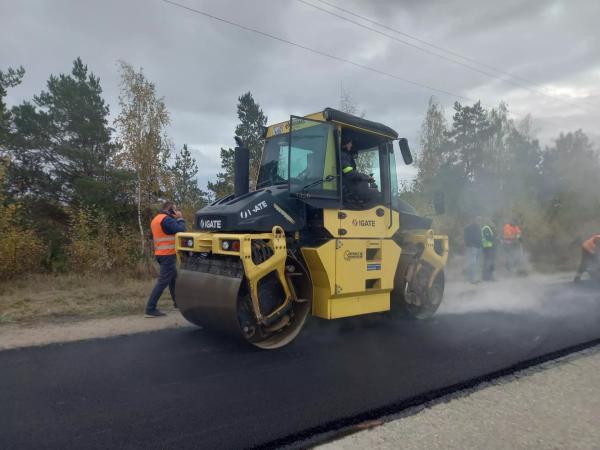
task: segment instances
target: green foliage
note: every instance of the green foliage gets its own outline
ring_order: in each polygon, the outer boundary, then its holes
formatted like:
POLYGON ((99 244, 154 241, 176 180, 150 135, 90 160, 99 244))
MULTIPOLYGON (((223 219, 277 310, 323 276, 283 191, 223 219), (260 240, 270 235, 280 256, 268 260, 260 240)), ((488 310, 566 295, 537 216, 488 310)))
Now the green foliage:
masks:
POLYGON ((144 223, 150 222, 153 206, 167 193, 171 193, 173 189, 172 181, 169 175, 168 161, 170 157, 171 144, 166 134, 166 127, 171 121, 163 98, 157 96, 155 85, 147 79, 142 70, 137 71, 128 63, 120 60, 121 89, 119 100, 121 110, 116 120, 122 150, 118 156, 118 161, 135 175, 135 197, 141 252, 147 250, 144 228, 144 223))
POLYGON ((51 267, 55 266, 54 262, 60 260, 68 228, 68 218, 64 207, 94 206, 115 220, 128 221, 131 214, 129 204, 131 200, 127 188, 131 181, 129 173, 116 165, 115 157, 118 147, 112 140, 112 130, 108 125, 109 110, 103 98, 99 79, 89 72, 87 67, 78 57, 74 62, 70 73, 49 77, 45 90, 33 97, 33 101, 27 101, 12 108, 10 117, 9 164, 7 184, 8 201, 20 205, 20 219, 23 226, 36 228, 37 232, 49 245, 47 264, 51 267))
POLYGON ((449 234, 454 248, 462 246, 462 229, 477 215, 488 217, 500 231, 505 222, 515 217, 521 222, 525 238, 525 245, 538 265, 548 267, 565 268, 577 258, 581 241, 600 228, 600 195, 593 182, 600 170, 600 158, 588 138, 581 130, 560 135, 553 145, 543 150, 531 132, 531 116, 516 124, 509 118, 506 104, 486 111, 479 102, 470 107, 455 103, 452 125, 448 130, 443 119, 443 110, 432 99, 429 103, 421 134, 421 153, 417 161, 419 172, 415 183, 403 192, 401 196, 422 211, 431 212, 430 203, 435 192, 442 191, 445 195, 447 214, 436 219, 436 225, 449 234))
MULTIPOLYGON (((7 204, 3 189, 0 192, 0 279, 7 279, 17 275, 39 271, 48 246, 36 231, 30 227, 23 226, 19 219, 22 213, 20 205, 15 203, 7 204)), ((4 159, 0 162, 0 185, 4 189, 8 160, 4 159)))
POLYGON ((20 187, 14 186, 22 195, 33 186, 38 186, 38 195, 49 195, 56 202, 72 204, 95 205, 107 212, 113 211, 114 205, 126 201, 122 196, 127 179, 124 173, 115 167, 114 160, 118 147, 111 141, 112 130, 108 125, 109 109, 103 99, 99 79, 89 72, 79 57, 73 63, 72 73, 49 77, 46 90, 34 97, 34 104, 24 103, 14 109, 17 138, 13 141, 16 166, 21 170, 20 187))
POLYGON ((225 197, 233 193, 234 189, 234 149, 230 148, 228 149, 220 148, 220 157, 222 172, 217 173, 217 180, 214 182, 209 181, 207 185, 208 190, 211 191, 213 197, 217 199, 225 197))
POLYGON ((267 122, 267 118, 264 114, 258 103, 255 102, 251 93, 247 92, 238 98, 237 116, 240 121, 235 130, 235 134, 240 137, 249 150, 250 156, 250 182, 253 186, 258 176, 258 174, 264 141, 264 128, 267 122))
POLYGON ((97 209, 85 206, 72 212, 70 216, 69 231, 69 240, 67 248, 67 265, 69 272, 81 274, 103 273, 131 271, 142 257, 137 244, 136 234, 132 228, 123 225, 117 226, 110 221, 105 213, 97 209))
POLYGON ((17 69, 10 68, 5 72, 0 70, 0 149, 2 149, 8 142, 11 130, 11 113, 7 108, 4 99, 6 97, 8 88, 12 88, 20 84, 25 73, 26 72, 22 66, 17 69))
POLYGON ((432 96, 429 101, 427 112, 423 123, 421 127, 420 142, 421 151, 416 159, 416 163, 418 170, 418 174, 416 180, 416 186, 417 190, 421 190, 426 186, 431 185, 439 171, 442 161, 442 151, 446 142, 447 129, 443 111, 440 105, 439 105, 432 96))
MULTIPOLYGON (((252 188, 257 180, 264 141, 263 132, 268 119, 264 114, 258 103, 256 103, 251 93, 247 92, 238 98, 237 113, 240 123, 236 126, 235 135, 240 137, 249 150, 250 156, 250 184, 252 188)), ((234 150, 221 148, 220 155, 222 172, 218 172, 216 182, 208 182, 208 188, 217 199, 232 194, 234 189, 233 183, 234 177, 234 150)))
POLYGON ((208 194, 200 189, 197 179, 198 169, 197 162, 192 156, 185 143, 183 147, 178 154, 176 154, 174 163, 171 167, 171 175, 173 186, 173 199, 182 210, 187 211, 195 211, 206 205, 208 201, 207 198, 208 194))

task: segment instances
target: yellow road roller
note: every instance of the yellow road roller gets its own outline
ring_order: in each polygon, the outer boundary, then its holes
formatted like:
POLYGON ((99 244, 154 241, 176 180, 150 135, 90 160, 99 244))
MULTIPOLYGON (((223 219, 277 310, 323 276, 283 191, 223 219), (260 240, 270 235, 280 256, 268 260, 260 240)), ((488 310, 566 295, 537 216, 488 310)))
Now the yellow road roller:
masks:
POLYGON ((249 151, 236 137, 234 194, 217 200, 196 213, 193 231, 177 234, 178 276, 176 286, 178 306, 185 319, 204 328, 236 336, 262 349, 274 349, 289 344, 299 333, 310 314, 324 321, 397 309, 412 318, 423 319, 431 317, 440 305, 444 289, 444 268, 448 255, 448 237, 432 231, 432 219, 418 215, 413 207, 399 199, 396 171, 396 146, 406 165, 413 162, 407 141, 388 126, 329 108, 307 116, 291 116, 289 121, 266 127, 260 168, 254 190, 249 190, 249 151), (342 142, 352 141, 352 156, 358 173, 369 174, 369 200, 359 198, 353 190, 342 166, 342 142))

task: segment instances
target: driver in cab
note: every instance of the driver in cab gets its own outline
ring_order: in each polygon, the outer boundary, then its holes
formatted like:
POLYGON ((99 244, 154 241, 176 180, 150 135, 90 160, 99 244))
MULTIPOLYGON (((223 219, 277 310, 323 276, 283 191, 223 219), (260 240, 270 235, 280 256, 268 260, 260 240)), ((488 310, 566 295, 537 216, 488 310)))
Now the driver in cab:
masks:
POLYGON ((367 205, 372 203, 379 198, 379 192, 377 189, 374 178, 370 175, 360 173, 357 169, 355 158, 357 152, 352 152, 353 143, 352 139, 348 137, 342 137, 341 154, 341 161, 343 185, 345 193, 345 203, 352 207, 367 207, 367 205))

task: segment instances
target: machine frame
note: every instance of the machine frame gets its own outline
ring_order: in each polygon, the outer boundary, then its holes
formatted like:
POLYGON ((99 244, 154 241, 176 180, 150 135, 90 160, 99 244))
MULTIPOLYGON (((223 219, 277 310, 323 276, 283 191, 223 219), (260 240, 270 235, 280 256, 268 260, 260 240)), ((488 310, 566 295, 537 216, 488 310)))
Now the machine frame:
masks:
MULTIPOLYGON (((278 348, 294 339, 309 314, 327 320, 386 311, 390 309, 392 302, 417 319, 429 317, 439 305, 443 291, 443 271, 448 255, 448 238, 430 230, 431 221, 407 211, 400 211, 392 191, 395 168, 393 141, 399 137, 391 128, 327 108, 323 111, 303 117, 290 116, 290 120, 266 128, 262 161, 271 161, 270 185, 261 169, 256 190, 218 200, 210 206, 198 212, 195 224, 201 230, 177 234, 177 251, 180 274, 177 287, 178 301, 182 314, 191 322, 242 335, 245 339, 261 348, 278 348), (357 141, 377 144, 382 201, 363 209, 344 208, 344 193, 340 159, 341 132, 353 133, 357 141), (327 136, 308 135, 308 140, 326 139, 322 174, 299 181, 292 174, 301 175, 292 167, 295 131, 326 124, 327 136), (273 155, 267 155, 270 139, 286 135, 288 140, 287 168, 274 166, 273 155)), ((306 157, 304 173, 318 166, 311 154, 301 149, 299 161, 306 157)))

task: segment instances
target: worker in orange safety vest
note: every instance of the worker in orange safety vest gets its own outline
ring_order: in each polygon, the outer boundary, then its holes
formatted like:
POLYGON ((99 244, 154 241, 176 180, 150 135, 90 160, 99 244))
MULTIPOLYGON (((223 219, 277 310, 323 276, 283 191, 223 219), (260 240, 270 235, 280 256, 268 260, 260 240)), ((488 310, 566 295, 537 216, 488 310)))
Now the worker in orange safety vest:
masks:
POLYGON ((163 203, 161 211, 154 217, 151 223, 151 228, 154 246, 154 252, 156 259, 160 266, 160 270, 159 279, 154 287, 146 305, 145 316, 150 318, 163 316, 166 315, 157 308, 157 303, 165 288, 168 286, 173 302, 174 307, 177 308, 175 293, 175 283, 177 274, 176 265, 176 233, 186 231, 186 225, 181 213, 177 208, 175 203, 168 201, 163 203))
POLYGON ((581 276, 587 271, 594 260, 598 261, 599 257, 600 233, 592 236, 583 242, 582 245, 581 261, 576 273, 574 280, 575 283, 581 281, 581 276))
POLYGON ((503 245, 506 257, 506 267, 509 272, 517 272, 520 270, 522 263, 522 247, 521 243, 522 235, 521 229, 517 224, 517 220, 513 218, 503 226, 503 245))

